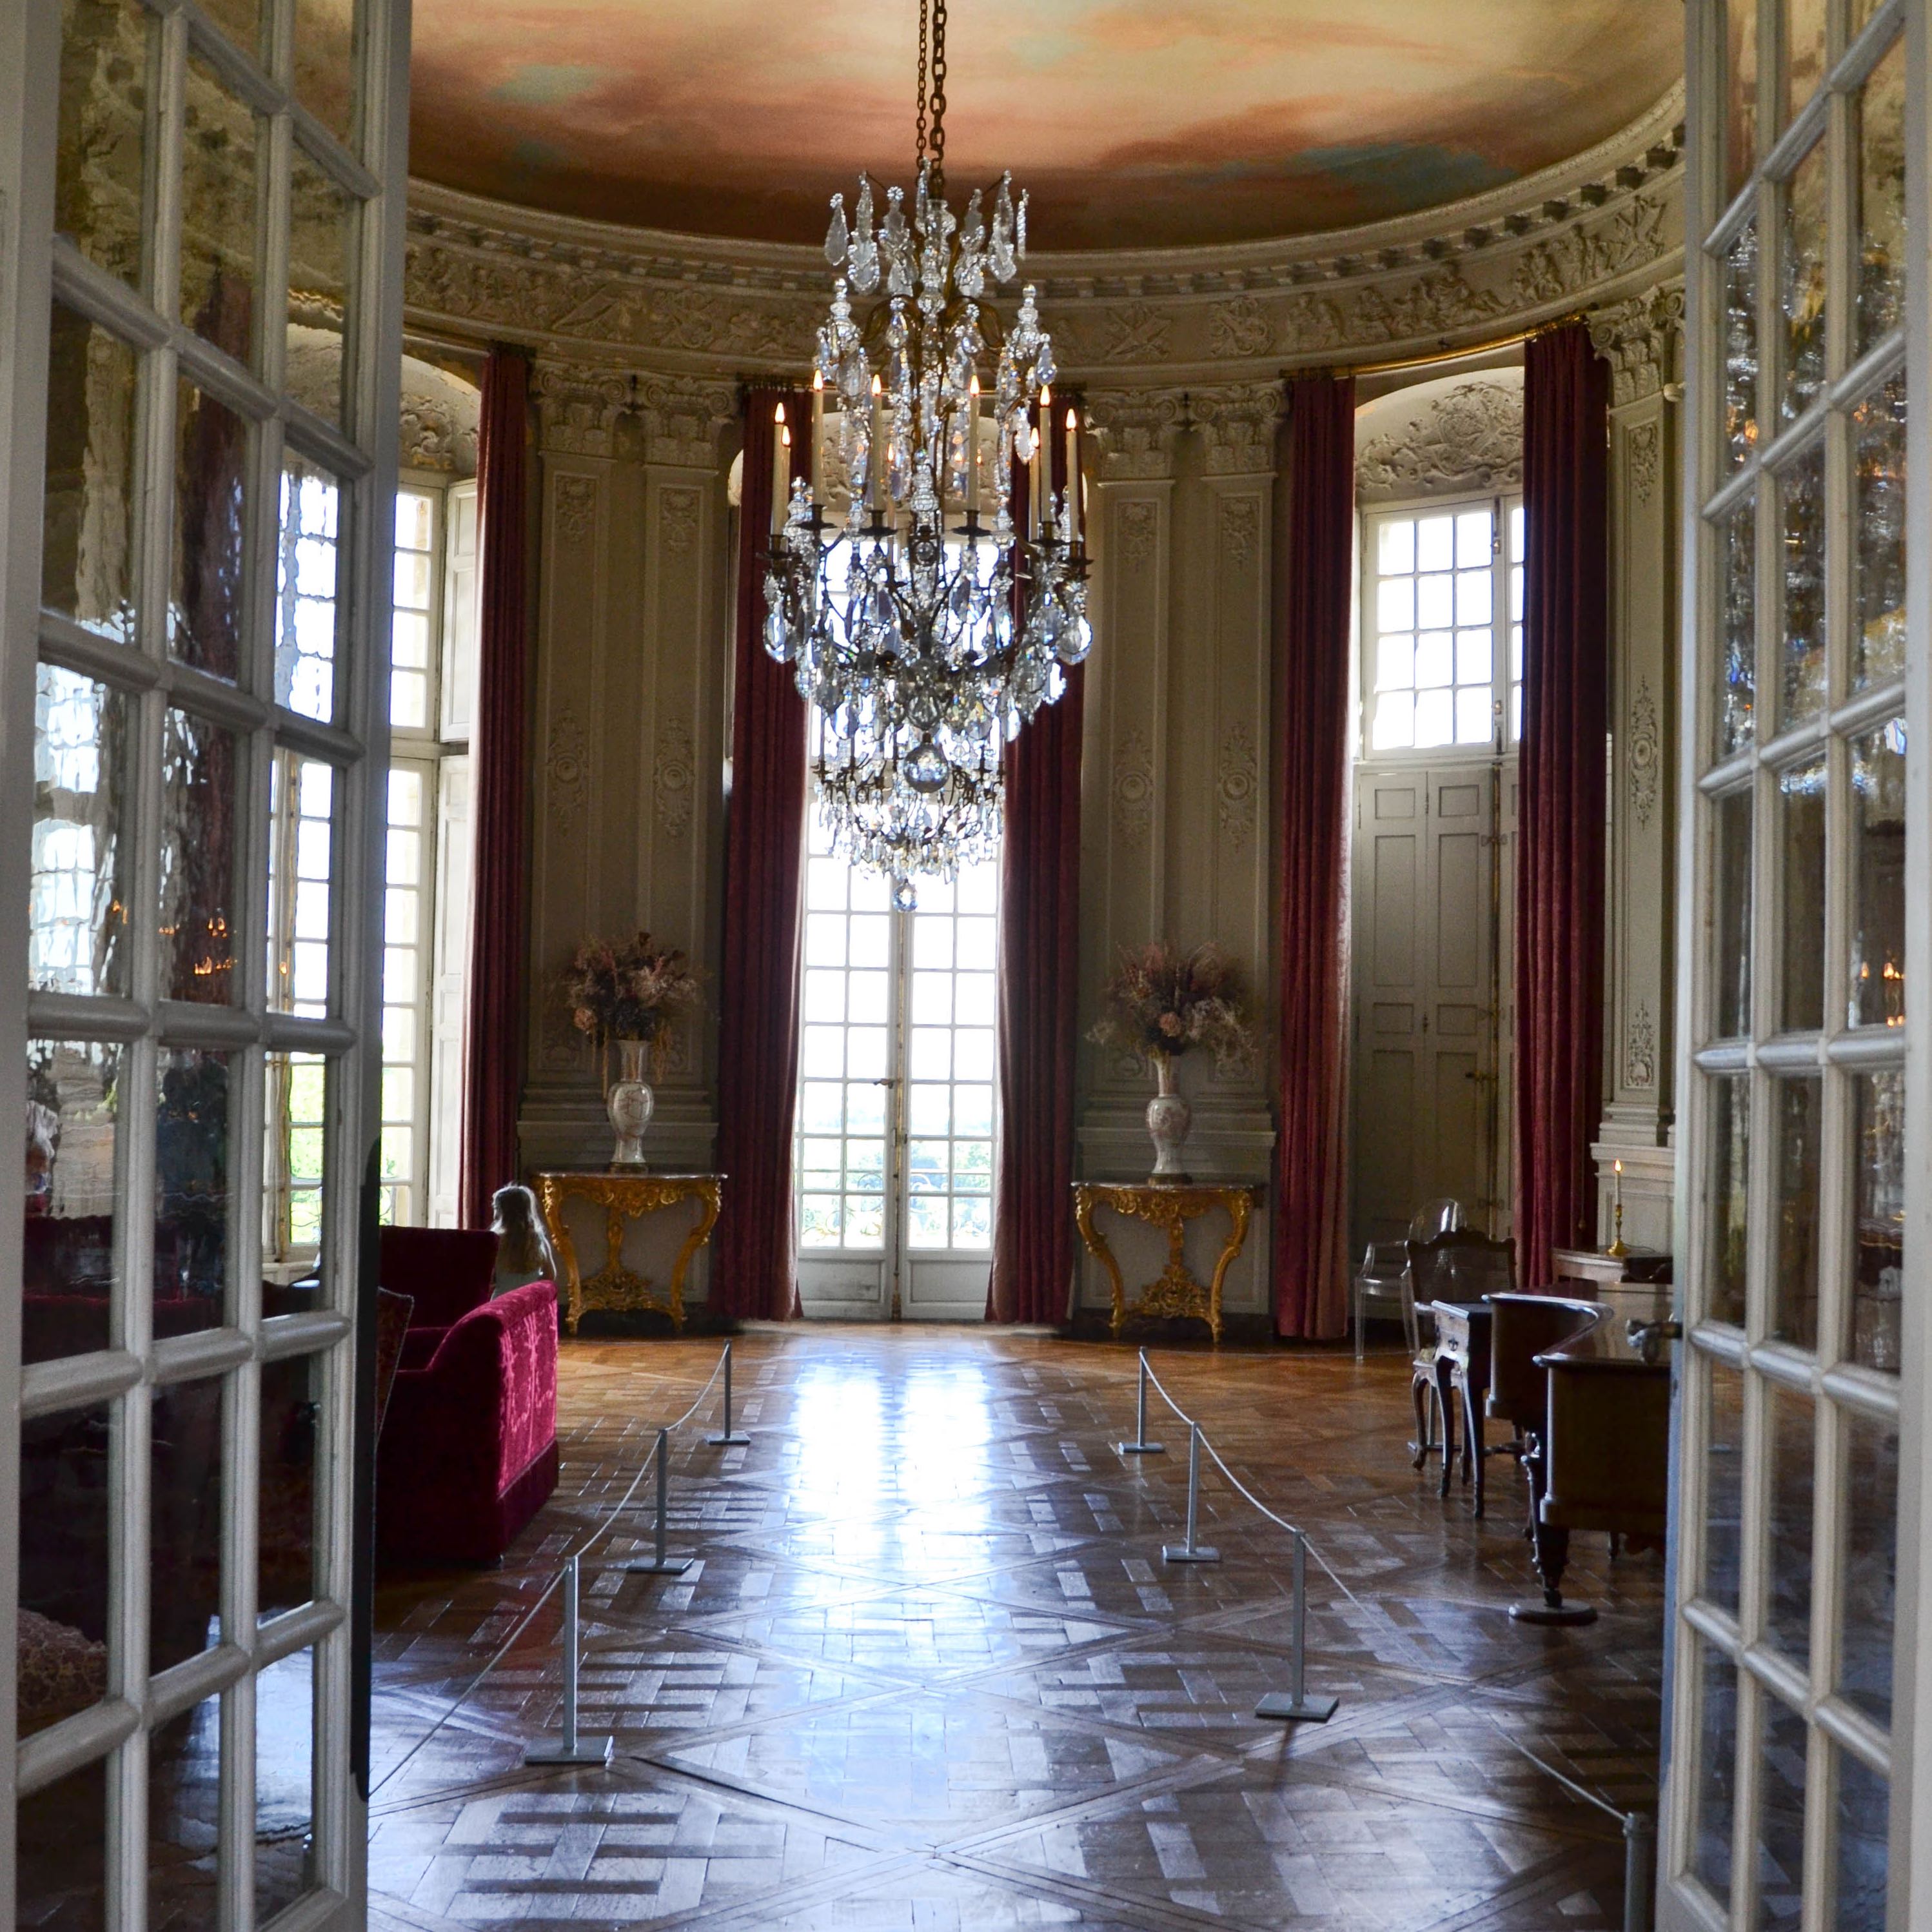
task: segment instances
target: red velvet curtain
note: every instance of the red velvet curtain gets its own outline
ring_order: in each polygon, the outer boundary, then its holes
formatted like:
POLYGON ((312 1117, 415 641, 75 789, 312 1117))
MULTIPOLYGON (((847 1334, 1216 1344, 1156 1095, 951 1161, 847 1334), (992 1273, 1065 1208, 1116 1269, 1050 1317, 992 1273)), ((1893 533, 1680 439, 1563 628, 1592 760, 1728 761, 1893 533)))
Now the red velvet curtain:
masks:
POLYGON ((1515 1222, 1520 1278, 1526 1286, 1550 1281, 1552 1246, 1594 1244, 1595 1188, 1588 1147, 1598 1127, 1601 1076, 1607 702, 1606 367, 1594 352, 1586 326, 1571 323, 1533 339, 1526 346, 1525 395, 1526 634, 1520 780, 1516 960, 1515 1222))
MULTIPOLYGON (((771 658, 764 644, 765 556, 770 542, 775 406, 782 402, 792 425, 809 422, 810 397, 800 392, 755 388, 747 396, 741 490, 731 790, 728 806, 723 947, 717 987, 720 1021, 718 1167, 727 1177, 713 1244, 710 1304, 716 1311, 742 1317, 784 1318, 797 1312, 792 1160, 797 1066, 803 845, 807 794, 807 706, 796 689, 792 668, 771 658)), ((807 436, 794 431, 794 473, 808 472, 807 436)))
POLYGON ((522 351, 495 347, 486 359, 481 399, 478 478, 480 536, 478 669, 474 725, 474 829, 472 926, 468 1004, 461 1177, 462 1212, 466 1226, 488 1228, 494 1190, 520 1178, 517 1117, 522 1078, 526 915, 527 464, 530 363, 522 351))
POLYGON ((1273 1253, 1276 1331, 1286 1337, 1330 1337, 1346 1332, 1346 856, 1352 595, 1354 568, 1354 400, 1352 376, 1300 378, 1292 385, 1287 441, 1288 531, 1282 582, 1277 741, 1282 891, 1280 926, 1279 1040, 1280 1090, 1273 1253))
MULTIPOLYGON (((986 1316, 989 1321, 1055 1324, 1066 1319, 1075 1258, 1071 1186, 1074 1178, 1078 1017, 1080 788, 1084 666, 1069 671, 1067 688, 1057 702, 1040 710, 1004 753, 1005 813, 1002 860, 998 1049, 1000 1112, 994 1251, 986 1316)), ((1064 433, 1051 436, 1054 487, 1064 490, 1066 480, 1064 433)), ((1015 518, 1023 522, 1027 510, 1024 471, 1016 473, 1015 518)))

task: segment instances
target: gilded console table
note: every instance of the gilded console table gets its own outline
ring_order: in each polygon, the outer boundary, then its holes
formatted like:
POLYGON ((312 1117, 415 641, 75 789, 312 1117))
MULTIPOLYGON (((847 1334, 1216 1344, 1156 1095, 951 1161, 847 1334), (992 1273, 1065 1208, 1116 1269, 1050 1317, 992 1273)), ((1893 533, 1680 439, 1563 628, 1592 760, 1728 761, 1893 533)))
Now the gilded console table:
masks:
POLYGON ((684 1324, 683 1287, 690 1261, 710 1238, 721 1208, 723 1175, 591 1172, 540 1172, 532 1177, 548 1235, 566 1280, 559 1285, 566 1302, 566 1329, 574 1334, 586 1310, 662 1312, 680 1330, 684 1324), (664 1289, 624 1266, 621 1252, 627 1225, 687 1202, 698 1203, 698 1218, 684 1240, 664 1289), (572 1198, 591 1202, 604 1210, 607 1246, 604 1265, 587 1280, 583 1280, 576 1250, 562 1212, 563 1202, 572 1198))
POLYGON ((1255 1196, 1254 1188, 1243 1185, 1125 1184, 1078 1182, 1074 1184, 1076 1222, 1087 1248, 1106 1269, 1112 1288, 1111 1331, 1117 1336, 1130 1318, 1146 1316, 1193 1316, 1207 1322, 1216 1344, 1222 1333, 1222 1292, 1226 1274, 1244 1245, 1255 1196), (1166 1269, 1130 1304, 1118 1262, 1094 1220, 1095 1210, 1102 1206, 1166 1231, 1169 1253, 1166 1269), (1186 1224, 1218 1207, 1228 1214, 1229 1229, 1209 1284, 1202 1285, 1188 1269, 1183 1251, 1186 1224))

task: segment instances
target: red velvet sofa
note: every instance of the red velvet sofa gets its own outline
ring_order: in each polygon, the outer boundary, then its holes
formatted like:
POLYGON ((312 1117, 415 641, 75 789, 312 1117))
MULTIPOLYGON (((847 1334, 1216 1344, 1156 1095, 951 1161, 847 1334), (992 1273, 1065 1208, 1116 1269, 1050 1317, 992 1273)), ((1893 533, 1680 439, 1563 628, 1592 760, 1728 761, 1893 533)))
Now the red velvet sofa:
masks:
POLYGON ((541 1282, 490 1300, 496 1237, 469 1231, 384 1228, 378 1277, 382 1287, 414 1297, 415 1306, 378 1446, 377 1544, 383 1564, 494 1564, 557 1485, 559 1465, 556 1428, 557 1334, 555 1286, 541 1282))

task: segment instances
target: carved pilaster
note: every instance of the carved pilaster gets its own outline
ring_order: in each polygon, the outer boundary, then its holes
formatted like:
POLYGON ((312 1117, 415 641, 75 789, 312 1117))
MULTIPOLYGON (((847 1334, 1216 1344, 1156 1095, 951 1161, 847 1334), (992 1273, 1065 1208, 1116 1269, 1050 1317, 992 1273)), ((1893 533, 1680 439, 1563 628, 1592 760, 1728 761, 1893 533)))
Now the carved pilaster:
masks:
POLYGON ((636 391, 645 431, 646 460, 653 464, 714 470, 718 468, 722 433, 737 416, 736 397, 731 386, 721 382, 654 376, 640 378, 636 391))
POLYGON ((1684 290, 1681 282, 1674 282, 1593 312, 1588 320, 1594 346, 1612 367, 1612 407, 1622 408, 1660 392, 1664 386, 1680 380, 1684 319, 1684 290))
POLYGON ((1104 480, 1159 480, 1172 477, 1177 440, 1185 418, 1185 396, 1177 389, 1097 390, 1087 396, 1087 417, 1100 452, 1099 474, 1104 480))
POLYGON ((1190 392, 1187 398, 1188 416, 1203 434, 1205 473, 1211 476, 1272 475, 1275 469, 1275 433, 1283 410, 1284 388, 1279 381, 1234 386, 1190 392))
POLYGON ((541 446, 548 452, 607 458, 615 454, 615 426, 632 398, 632 380, 623 369, 608 366, 545 362, 538 363, 532 383, 538 398, 541 446))

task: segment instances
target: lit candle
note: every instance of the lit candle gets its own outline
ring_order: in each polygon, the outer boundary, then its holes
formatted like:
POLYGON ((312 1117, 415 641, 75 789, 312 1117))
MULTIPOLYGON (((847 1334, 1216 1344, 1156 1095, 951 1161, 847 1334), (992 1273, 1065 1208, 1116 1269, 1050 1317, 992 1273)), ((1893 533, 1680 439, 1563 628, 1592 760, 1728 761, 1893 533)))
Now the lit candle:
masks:
POLYGON ((822 444, 824 407, 824 371, 814 370, 813 382, 812 431, 808 460, 808 469, 812 500, 815 506, 820 502, 818 458, 822 444))
POLYGON ((1037 540, 1046 523, 1047 498, 1050 488, 1050 467, 1047 454, 1051 427, 1051 388, 1043 387, 1040 393, 1038 424, 1034 436, 1030 487, 1030 522, 1033 535, 1037 540))
POLYGON ((782 532, 785 524, 789 487, 788 432, 785 428, 785 407, 782 402, 775 408, 772 488, 771 531, 775 538, 782 532))
POLYGON ((976 515, 979 504, 980 465, 978 428, 980 412, 980 386, 976 370, 970 382, 967 419, 968 441, 967 454, 967 508, 969 518, 976 515))
POLYGON ((1070 406, 1065 417, 1066 486, 1070 544, 1077 547, 1080 543, 1081 484, 1078 454, 1077 412, 1070 406))
POLYGON ((884 501, 885 436, 882 380, 876 373, 872 378, 872 402, 868 484, 870 502, 875 514, 881 512, 884 501))

